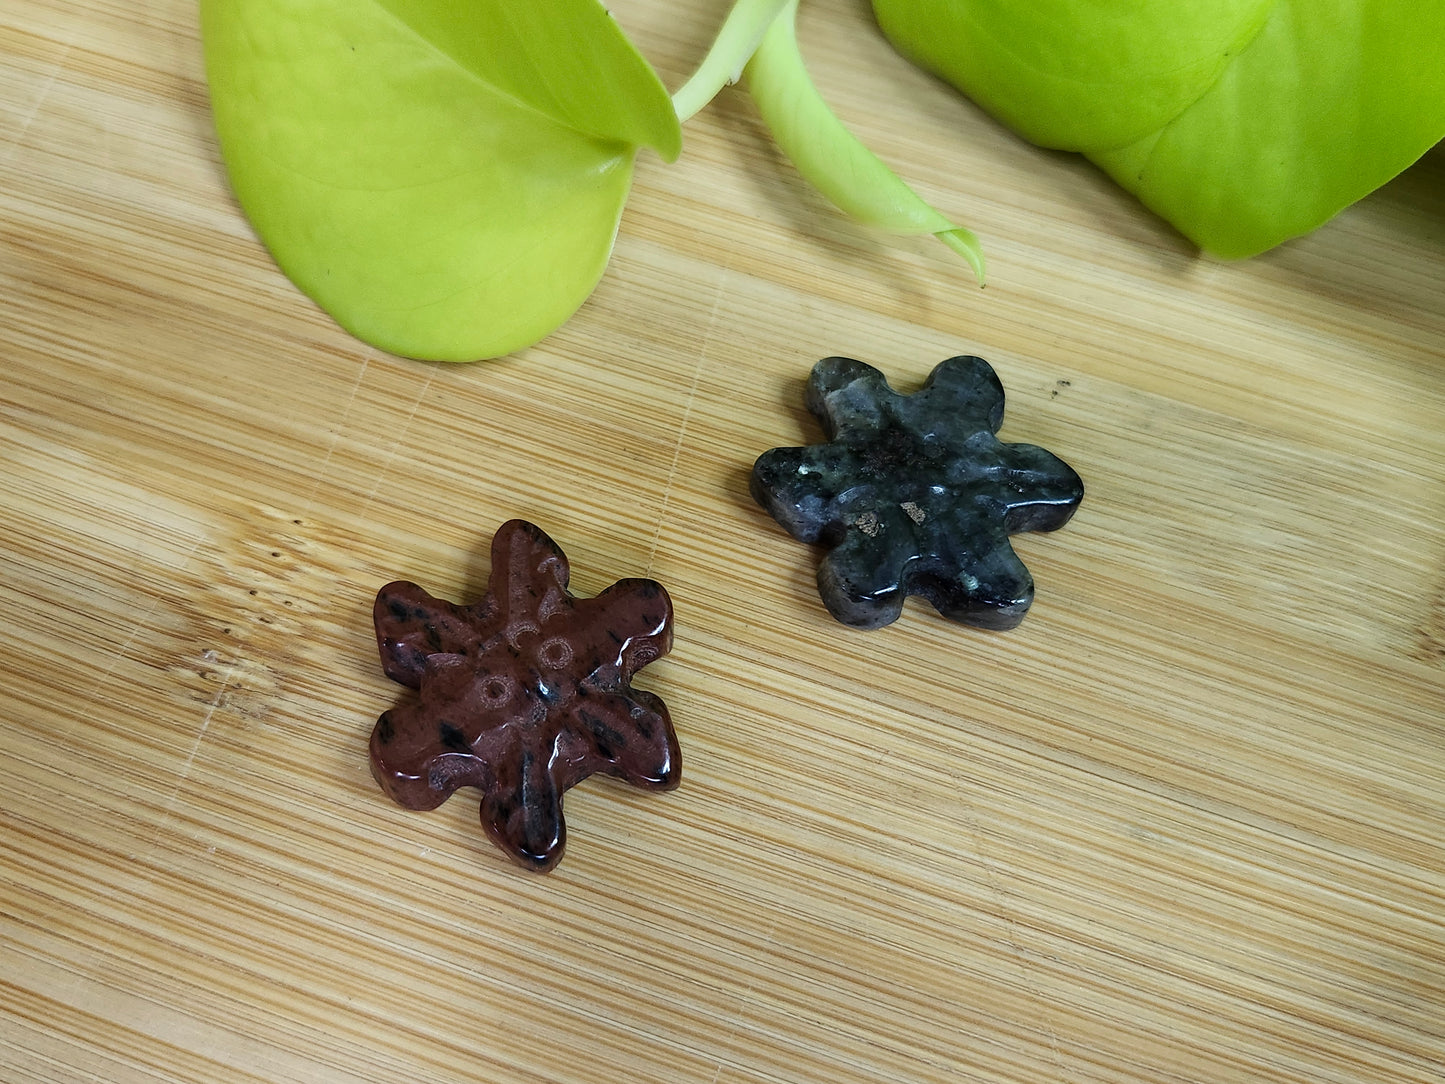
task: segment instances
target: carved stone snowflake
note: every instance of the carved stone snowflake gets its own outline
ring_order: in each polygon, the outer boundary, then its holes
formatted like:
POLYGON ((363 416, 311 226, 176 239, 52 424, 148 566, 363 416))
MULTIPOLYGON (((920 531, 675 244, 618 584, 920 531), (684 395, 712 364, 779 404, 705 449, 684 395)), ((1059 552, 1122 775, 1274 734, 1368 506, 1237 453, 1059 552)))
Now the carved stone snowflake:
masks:
POLYGON ((1004 411, 1004 391, 994 371, 981 357, 952 357, 936 367, 921 390, 906 397, 895 392, 876 368, 851 358, 829 357, 815 365, 807 387, 807 407, 821 420, 828 443, 767 451, 756 461, 751 480, 752 495, 794 538, 828 548, 818 570, 818 588, 828 611, 847 625, 873 629, 897 620, 907 595, 922 595, 948 619, 991 629, 1011 629, 1023 619, 1035 592, 1032 578, 1007 539, 1019 531, 1057 529, 1067 522, 1083 498, 1080 476, 1060 459, 1036 445, 1000 443, 996 436, 1004 411))
POLYGON ((383 588, 376 599, 374 618, 383 667, 389 677, 420 692, 418 697, 381 715, 369 745, 373 773, 388 795, 411 809, 434 809, 462 785, 482 789, 481 820, 491 838, 518 862, 540 871, 553 867, 566 845, 561 794, 598 771, 650 789, 671 789, 680 782, 680 753, 670 718, 660 697, 629 686, 634 672, 671 649, 672 607, 664 587, 650 579, 624 579, 590 600, 568 593, 569 565, 561 549, 538 527, 516 519, 503 525, 494 536, 488 594, 474 605, 458 605, 433 597, 413 583, 398 581, 383 588))

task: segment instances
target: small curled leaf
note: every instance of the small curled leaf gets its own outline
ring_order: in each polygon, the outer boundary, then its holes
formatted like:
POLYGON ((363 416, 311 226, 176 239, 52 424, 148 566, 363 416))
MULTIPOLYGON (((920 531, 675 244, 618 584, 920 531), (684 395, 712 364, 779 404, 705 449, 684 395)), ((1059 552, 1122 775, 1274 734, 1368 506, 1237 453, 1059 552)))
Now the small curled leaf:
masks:
POLYGON ((844 212, 863 223, 901 234, 933 234, 965 259, 982 285, 984 278, 984 257, 978 239, 968 230, 953 223, 927 203, 845 127, 822 98, 807 73, 796 36, 797 0, 790 0, 768 29, 744 71, 747 88, 777 144, 794 164, 801 175, 844 212))

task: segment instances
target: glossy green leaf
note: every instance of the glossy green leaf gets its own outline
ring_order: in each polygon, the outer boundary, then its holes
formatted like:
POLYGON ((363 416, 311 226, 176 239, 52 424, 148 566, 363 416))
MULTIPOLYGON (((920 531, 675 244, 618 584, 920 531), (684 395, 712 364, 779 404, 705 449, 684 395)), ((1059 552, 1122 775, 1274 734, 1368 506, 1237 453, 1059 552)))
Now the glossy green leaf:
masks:
POLYGON ((837 206, 860 222, 901 234, 933 234, 966 259, 981 284, 984 278, 983 252, 974 234, 952 223, 920 197, 851 133, 825 103, 810 79, 798 47, 795 20, 798 0, 790 0, 763 36, 758 47, 744 69, 747 88, 776 142, 804 177, 837 206))
POLYGON ((1400 172, 1445 136, 1445 4, 1402 0, 1135 0, 872 0, 880 25, 900 51, 957 86, 1024 136, 1042 145, 1083 152, 1204 249, 1229 257, 1249 256, 1311 230, 1400 172))
POLYGON ((413 357, 458 361, 501 356, 531 344, 562 324, 592 291, 611 253, 638 146, 650 146, 669 161, 680 151, 680 129, 666 90, 597 0, 201 0, 202 34, 215 123, 236 198, 283 270, 345 328, 375 346, 413 357))

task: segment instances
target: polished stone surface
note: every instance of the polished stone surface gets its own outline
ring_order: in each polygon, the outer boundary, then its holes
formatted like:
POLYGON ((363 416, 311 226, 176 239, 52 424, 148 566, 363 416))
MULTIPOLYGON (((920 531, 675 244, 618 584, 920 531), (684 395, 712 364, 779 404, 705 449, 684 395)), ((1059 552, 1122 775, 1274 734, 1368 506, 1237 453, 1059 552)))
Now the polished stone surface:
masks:
POLYGON ((757 459, 751 478, 752 495, 795 538, 827 548, 818 570, 818 588, 828 611, 847 625, 873 629, 897 620, 908 595, 923 596, 950 620, 991 629, 1011 629, 1022 620, 1034 597, 1033 579, 1007 538, 1015 532, 1055 530, 1068 521, 1083 498, 1083 484, 1076 472, 1052 453, 1033 445, 1002 443, 995 436, 1003 417, 1004 391, 993 369, 981 357, 963 356, 942 361, 917 393, 899 396, 876 368, 851 358, 829 357, 814 366, 807 388, 807 406, 821 421, 828 443, 770 450, 757 459))
POLYGON ((380 716, 369 744, 374 776, 389 795, 408 809, 434 809, 462 785, 482 789, 481 820, 491 838, 519 863, 538 870, 550 869, 561 857, 565 843, 562 793, 598 771, 650 789, 670 789, 680 782, 680 751, 667 710, 660 697, 630 686, 633 673, 671 649, 672 607, 664 587, 650 579, 623 579, 592 599, 575 598, 568 592, 569 566, 563 551, 539 528, 518 519, 502 525, 493 539, 489 592, 475 605, 458 605, 433 597, 413 583, 399 581, 381 588, 373 616, 386 675, 420 693, 380 716))

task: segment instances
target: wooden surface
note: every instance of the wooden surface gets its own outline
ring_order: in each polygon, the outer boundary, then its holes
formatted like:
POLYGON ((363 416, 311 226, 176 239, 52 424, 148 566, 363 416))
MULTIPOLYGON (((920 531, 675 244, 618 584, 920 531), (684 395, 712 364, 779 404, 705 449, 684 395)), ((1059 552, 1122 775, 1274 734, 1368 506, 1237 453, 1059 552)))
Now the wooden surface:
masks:
MULTIPOLYGON (((991 259, 986 291, 935 241, 881 238, 838 217, 779 160, 745 95, 730 90, 690 125, 679 164, 643 156, 610 271, 578 316, 542 345, 500 363, 450 367, 388 357, 345 336, 280 276, 229 197, 210 129, 192 4, 9 0, 0 19, 0 963, 0 1081, 1167 1082, 1420 1082, 1445 1080, 1445 168, 1438 152, 1313 236, 1243 265, 1204 260, 1080 159, 1031 149, 887 49, 859 0, 809 0, 800 33, 819 86, 854 130, 930 200, 979 231, 991 259), (485 841, 466 792, 429 815, 392 806, 368 776, 365 743, 376 716, 402 694, 380 674, 368 613, 377 587, 401 575, 458 598, 484 585, 492 530, 513 515, 535 520, 568 551, 579 595, 640 574, 665 582, 677 605, 677 646, 638 679, 669 703, 683 745, 683 787, 658 796, 596 778, 568 793, 569 853, 551 876, 527 876, 485 841), (814 360, 838 352, 870 361, 910 391, 942 357, 972 351, 992 360, 1009 394, 1003 437, 1043 444, 1080 470, 1089 492, 1069 527, 1016 544, 1039 584, 1036 606, 1018 631, 993 635, 949 625, 922 604, 886 631, 855 633, 827 617, 812 586, 816 553, 786 537, 747 497, 747 469, 763 449, 819 439, 800 392, 814 360)), ((722 5, 626 0, 616 14, 673 88, 701 57, 722 5)))

